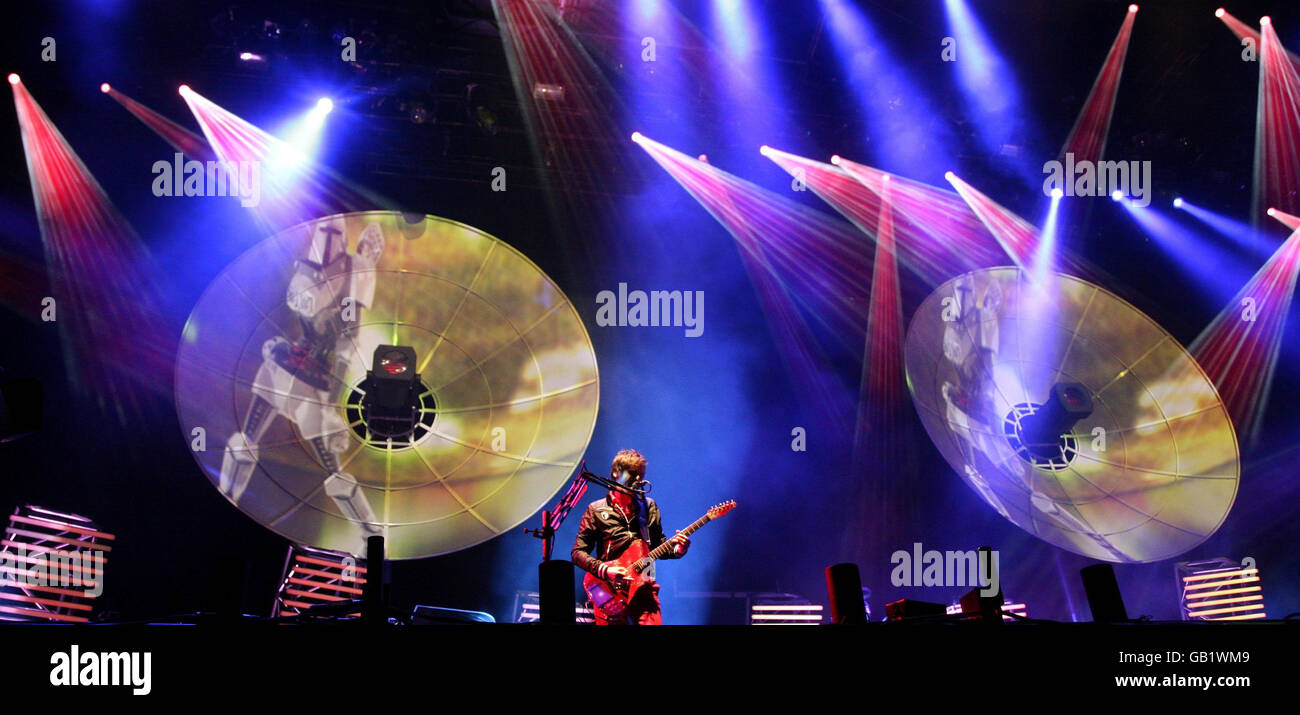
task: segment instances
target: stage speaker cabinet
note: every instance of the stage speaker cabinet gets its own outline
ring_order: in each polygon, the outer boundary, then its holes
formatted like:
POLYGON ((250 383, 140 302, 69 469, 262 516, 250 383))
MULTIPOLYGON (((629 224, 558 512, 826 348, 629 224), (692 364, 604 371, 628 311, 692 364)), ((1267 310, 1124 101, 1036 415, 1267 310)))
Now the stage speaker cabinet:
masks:
POLYGON ((977 615, 982 623, 1002 624, 1002 607, 1003 600, 1000 592, 991 597, 981 596, 981 589, 976 588, 962 596, 960 600, 961 612, 966 615, 977 615))
POLYGON ((1129 620, 1112 564, 1102 563, 1085 567, 1080 571, 1086 595, 1094 622, 1103 623, 1120 622, 1129 620))
POLYGON ((885 605, 887 620, 894 621, 923 617, 946 615, 946 605, 907 599, 901 599, 885 605))
POLYGON ((867 619, 860 574, 857 564, 851 563, 841 563, 827 567, 825 572, 833 623, 838 624, 865 624, 867 619))

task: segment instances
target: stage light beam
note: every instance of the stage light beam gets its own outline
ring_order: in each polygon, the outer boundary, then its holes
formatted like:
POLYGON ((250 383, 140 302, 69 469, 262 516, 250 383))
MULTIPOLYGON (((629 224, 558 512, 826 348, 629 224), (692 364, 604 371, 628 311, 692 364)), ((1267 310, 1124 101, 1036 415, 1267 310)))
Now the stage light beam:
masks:
POLYGON ((909 65, 895 57, 886 41, 887 31, 875 25, 871 16, 854 0, 819 0, 827 34, 845 75, 845 86, 849 88, 858 113, 872 129, 872 134, 886 140, 873 143, 881 168, 924 181, 930 181, 939 174, 934 157, 954 155, 955 137, 950 129, 930 120, 940 114, 924 89, 925 83, 916 80, 909 65))
POLYGON ((1291 214, 1271 207, 1267 212, 1269 217, 1273 218, 1288 228, 1293 231, 1300 227, 1300 217, 1291 214))
POLYGON ((1009 257, 1022 269, 1032 269, 1034 257, 1040 242, 1040 231, 1022 218, 998 204, 953 173, 949 171, 945 176, 974 213, 991 233, 1009 257))
MULTIPOLYGON (((988 35, 970 4, 970 0, 944 0, 948 29, 960 54, 949 65, 954 68, 958 87, 963 96, 978 138, 991 156, 1008 157, 1004 149, 1010 145, 1021 145, 1032 142, 1030 122, 1018 88, 1016 74, 998 51, 997 47, 988 35)), ((1016 173, 1036 184, 1037 167, 1018 162, 1016 173)))
POLYGON ((1249 271, 1238 252, 1216 243, 1188 228, 1185 223, 1174 219, 1172 215, 1157 209, 1155 205, 1142 207, 1129 200, 1119 203, 1154 244, 1158 246, 1191 277, 1202 290, 1211 296, 1214 304, 1227 299, 1233 286, 1248 277, 1249 271))
MULTIPOLYGON (((1219 214, 1197 205, 1181 197, 1176 207, 1181 211, 1206 224, 1219 235, 1232 241, 1234 248, 1246 248, 1262 259, 1268 257, 1276 248, 1276 242, 1257 226, 1219 214)), ((1268 215, 1276 217, 1272 212, 1268 215)), ((1290 227, 1293 231, 1295 226, 1290 227)))
POLYGON ((879 215, 888 201, 892 218, 889 224, 894 235, 898 263, 911 271, 927 284, 937 285, 954 275, 978 268, 1006 264, 1005 254, 986 228, 962 199, 953 192, 893 175, 878 169, 842 158, 835 164, 829 164, 770 148, 767 156, 870 237, 874 236, 880 224, 879 215))
POLYGON ((103 83, 100 90, 116 101, 131 114, 141 121, 174 148, 189 158, 205 162, 214 160, 216 156, 203 138, 168 118, 114 89, 107 83, 103 83))
MULTIPOLYGON (((553 167, 558 178, 557 186, 547 185, 546 201, 553 215, 574 208, 573 199, 592 186, 604 184, 611 172, 624 169, 613 147, 623 139, 613 123, 601 120, 609 116, 608 100, 615 92, 586 42, 591 36, 585 30, 599 18, 611 19, 600 13, 623 3, 584 3, 582 11, 567 7, 572 3, 542 2, 535 0, 491 0, 490 5, 497 25, 515 96, 534 159, 553 167), (563 101, 551 101, 557 97, 553 92, 536 93, 537 87, 564 87, 563 101)), ((485 109, 476 121, 478 131, 491 134, 499 130, 493 114, 500 111, 500 100, 491 99, 486 86, 475 90, 480 100, 470 102, 485 109)))
POLYGON ((826 376, 824 349, 809 321, 817 321, 845 347, 858 351, 867 325, 868 292, 862 277, 871 275, 872 261, 868 243, 853 227, 792 200, 764 189, 644 136, 639 145, 730 232, 754 286, 783 360, 798 393, 830 423, 843 424, 852 420, 853 406, 844 390, 826 376))
POLYGON ((1047 215, 1040 233, 1037 247, 1034 254, 1034 260, 1032 276, 1036 284, 1041 285, 1045 284, 1053 270, 1056 258, 1058 226, 1061 201, 1064 195, 1064 191, 1058 188, 1051 191, 1051 199, 1047 215))
MULTIPOLYGON (((379 197, 369 196, 313 161, 303 147, 315 145, 295 144, 275 136, 225 109, 183 84, 180 90, 218 159, 233 167, 242 163, 258 173, 259 199, 254 207, 255 216, 268 227, 279 228, 312 218, 375 204, 379 197)), ((315 142, 319 140, 325 112, 314 106, 296 123, 302 137, 289 137, 297 141, 315 142)))
POLYGON ((1259 37, 1259 61, 1260 73, 1257 110, 1252 200, 1253 218, 1262 215, 1266 207, 1270 206, 1293 213, 1300 213, 1300 151, 1295 137, 1300 136, 1300 79, 1295 58, 1287 52, 1267 16, 1261 19, 1259 37))
POLYGON ((1190 346, 1190 351, 1216 385, 1232 418, 1244 447, 1257 444, 1271 390, 1287 317, 1294 295, 1300 262, 1300 231, 1295 231, 1231 300, 1190 346))
POLYGON ((1080 112, 1059 154, 1061 158, 1073 153, 1075 161, 1098 161, 1103 158, 1111 121, 1136 14, 1136 5, 1131 5, 1080 112))
POLYGON ((10 79, 52 294, 76 307, 58 314, 57 328, 63 343, 63 358, 73 385, 88 405, 96 403, 123 423, 141 414, 142 404, 133 387, 158 388, 158 375, 167 373, 173 342, 165 329, 157 309, 163 302, 145 247, 70 144, 14 73, 10 79))

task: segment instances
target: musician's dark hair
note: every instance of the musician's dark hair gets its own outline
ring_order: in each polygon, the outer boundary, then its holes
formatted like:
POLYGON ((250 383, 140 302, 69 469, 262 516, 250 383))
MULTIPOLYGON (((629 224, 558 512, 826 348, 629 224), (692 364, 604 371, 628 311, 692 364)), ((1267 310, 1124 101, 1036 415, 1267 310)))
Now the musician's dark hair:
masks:
POLYGON ((646 458, 640 453, 633 449, 624 449, 617 453, 613 460, 611 467, 612 473, 616 475, 623 469, 627 469, 632 472, 644 477, 647 463, 646 458))

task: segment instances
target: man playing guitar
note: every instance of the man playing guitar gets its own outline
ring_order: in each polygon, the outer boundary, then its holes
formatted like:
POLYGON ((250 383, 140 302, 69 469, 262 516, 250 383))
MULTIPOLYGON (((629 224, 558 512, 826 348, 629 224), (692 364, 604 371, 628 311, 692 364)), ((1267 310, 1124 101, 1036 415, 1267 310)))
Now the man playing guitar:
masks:
MULTIPOLYGON (((661 558, 679 558, 687 552, 691 540, 681 532, 670 539, 665 539, 660 513, 654 500, 646 497, 640 489, 645 480, 646 460, 638 451, 622 450, 615 456, 611 468, 612 479, 628 491, 610 489, 606 498, 589 504, 581 520, 571 555, 573 562, 600 580, 616 583, 630 576, 626 568, 614 563, 634 542, 643 541, 646 547, 652 549, 668 541, 674 545, 672 551, 661 558)), ((659 586, 654 584, 646 590, 646 595, 617 615, 606 614, 601 608, 592 608, 597 625, 623 624, 658 625, 662 623, 657 594, 659 586)), ((653 561, 647 574, 653 579, 653 561)))

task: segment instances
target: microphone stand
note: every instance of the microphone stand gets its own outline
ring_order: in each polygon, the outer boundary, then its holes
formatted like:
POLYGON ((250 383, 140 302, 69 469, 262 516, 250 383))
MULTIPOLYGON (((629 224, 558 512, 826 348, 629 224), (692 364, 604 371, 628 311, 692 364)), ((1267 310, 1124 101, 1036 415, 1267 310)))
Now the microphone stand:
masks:
MULTIPOLYGON (((543 540, 543 562, 550 560, 553 553, 553 545, 555 534, 573 508, 586 492, 589 482, 593 482, 613 491, 617 491, 636 498, 643 504, 649 489, 634 489, 588 471, 584 460, 580 467, 579 472, 565 494, 553 508, 542 511, 542 526, 538 529, 524 529, 525 533, 532 535, 543 540)), ((650 482, 642 482, 648 486, 650 482)))
POLYGON ((648 481, 641 481, 647 488, 635 488, 626 486, 612 480, 584 470, 578 475, 582 479, 596 483, 601 485, 612 491, 617 491, 633 497, 644 503, 646 495, 650 490, 651 483, 648 481))
POLYGON ((647 490, 630 488, 588 471, 584 460, 573 482, 558 503, 553 508, 542 511, 542 526, 538 529, 525 529, 525 533, 543 539, 543 559, 539 567, 539 620, 543 623, 575 623, 575 614, 573 606, 575 602, 573 562, 566 560, 552 560, 555 534, 572 509, 582 497, 591 482, 644 501, 647 490))

